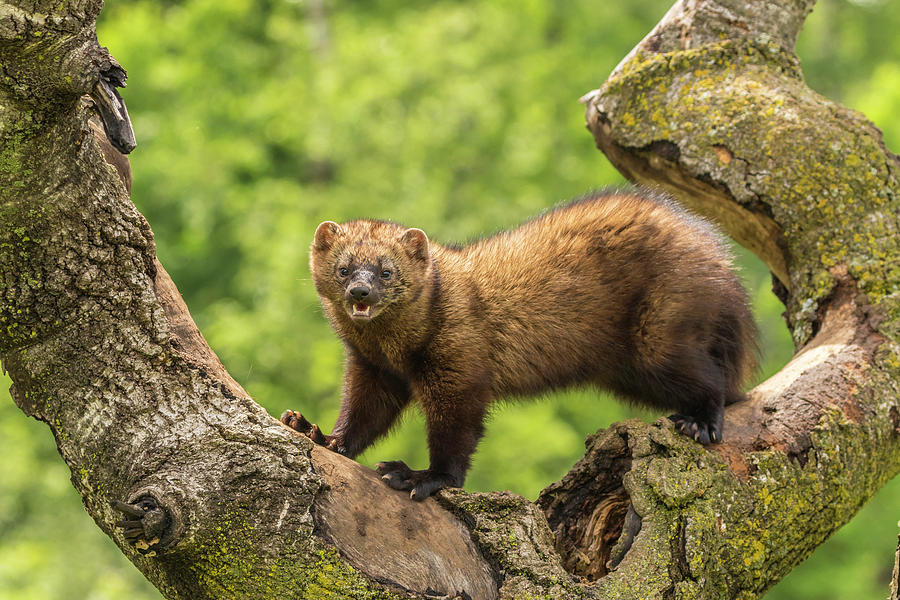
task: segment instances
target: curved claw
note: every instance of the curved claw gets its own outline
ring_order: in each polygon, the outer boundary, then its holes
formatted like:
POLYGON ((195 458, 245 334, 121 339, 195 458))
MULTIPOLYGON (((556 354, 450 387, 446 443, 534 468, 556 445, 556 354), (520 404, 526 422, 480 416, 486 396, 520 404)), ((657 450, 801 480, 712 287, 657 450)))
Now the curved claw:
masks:
POLYGON ((280 417, 281 422, 292 429, 301 433, 305 434, 312 428, 312 424, 301 414, 292 410, 285 410, 280 417))
POLYGON ((327 435, 322 432, 318 425, 310 423, 303 415, 298 412, 291 410, 285 410, 280 417, 280 421, 285 425, 303 435, 307 437, 315 443, 335 452, 343 455, 347 455, 347 450, 340 436, 327 435))
POLYGON ((307 435, 311 440, 317 444, 322 445, 326 445, 327 442, 326 437, 322 432, 318 425, 313 424, 309 431, 307 435))
POLYGON ((330 441, 325 445, 326 448, 335 452, 342 455, 347 455, 347 448, 340 443, 339 439, 335 437, 331 437, 330 441))
POLYGON ((376 470, 381 476, 382 480, 393 489, 402 490, 413 490, 413 483, 411 479, 414 473, 403 461, 389 461, 387 462, 380 462, 375 465, 376 470))
POLYGON ((702 444, 718 443, 722 441, 722 436, 720 428, 716 425, 707 423, 689 415, 677 414, 673 414, 668 417, 673 423, 676 430, 690 438, 702 444))
POLYGON ((454 487, 459 485, 455 478, 447 473, 434 472, 430 469, 422 470, 412 470, 402 461, 388 461, 375 464, 376 471, 380 474, 383 481, 393 489, 410 491, 410 498, 417 501, 425 500, 439 490, 445 487, 454 487))

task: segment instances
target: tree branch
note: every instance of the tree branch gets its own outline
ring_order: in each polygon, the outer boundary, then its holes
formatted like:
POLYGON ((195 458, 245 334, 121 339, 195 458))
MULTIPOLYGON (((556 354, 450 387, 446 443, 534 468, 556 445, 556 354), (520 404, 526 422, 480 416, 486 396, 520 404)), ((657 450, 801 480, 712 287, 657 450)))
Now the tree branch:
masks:
POLYGON ((895 554, 895 558, 890 585, 890 600, 898 600, 898 594, 900 594, 900 536, 898 536, 898 546, 895 554))
POLYGON ((74 2, 60 9, 39 6, 33 13, 4 3, 0 63, 10 78, 1 84, 2 152, 0 156, 0 271, 4 301, 0 314, 0 353, 14 383, 11 394, 22 411, 48 423, 90 515, 167 598, 288 597, 304 590, 381 594, 383 589, 446 590, 487 598, 497 594, 490 570, 459 521, 433 503, 413 504, 354 462, 318 450, 265 413, 225 371, 196 328, 171 280, 156 260, 152 235, 98 144, 91 105, 78 100, 97 86, 107 54, 96 43, 92 25, 100 2, 87 6, 74 2), (355 560, 348 539, 379 550, 365 559, 367 577, 347 565, 355 560), (129 541, 114 525, 123 517, 111 504, 130 510, 129 541), (68 81, 66 73, 80 73, 77 86, 68 81), (349 554, 341 559, 326 538, 349 554), (44 23, 64 23, 61 29, 42 29, 44 23), (360 509, 378 506, 377 516, 360 509))
POLYGON ((195 327, 173 283, 156 260, 152 233, 98 144, 92 106, 78 100, 95 89, 111 59, 93 33, 100 0, 0 3, 0 355, 14 382, 12 396, 24 412, 48 423, 90 515, 167 598, 423 597, 755 597, 768 588, 854 513, 900 466, 900 359, 896 342, 900 334, 898 162, 865 119, 814 94, 803 85, 792 46, 811 1, 768 3, 681 1, 599 89, 586 96, 588 123, 600 146, 629 178, 664 187, 723 225, 764 259, 782 283, 798 353, 787 367, 726 412, 726 444, 705 448, 675 433, 668 421, 621 423, 588 439, 586 455, 565 478, 544 490, 536 505, 509 494, 468 494, 454 489, 420 504, 387 487, 369 469, 313 445, 268 416, 227 373, 195 327))
MULTIPOLYGON (((598 582, 607 597, 629 597, 635 582, 658 581, 657 594, 697 593, 703 598, 761 594, 844 522, 898 469, 897 371, 898 303, 898 159, 884 147, 879 131, 862 116, 819 97, 804 85, 793 46, 803 20, 814 5, 808 0, 759 3, 702 0, 677 3, 649 36, 619 65, 604 86, 585 96, 588 125, 600 148, 629 179, 668 190, 686 204, 718 221, 733 237, 759 255, 777 277, 799 352, 787 367, 751 392, 751 401, 726 410, 726 444, 696 455, 658 431, 632 443, 632 464, 622 483, 644 525, 618 570, 598 582)), ((549 514, 560 545, 569 555, 585 546, 557 525, 549 514)), ((551 508, 559 503, 551 486, 538 501, 551 508)))

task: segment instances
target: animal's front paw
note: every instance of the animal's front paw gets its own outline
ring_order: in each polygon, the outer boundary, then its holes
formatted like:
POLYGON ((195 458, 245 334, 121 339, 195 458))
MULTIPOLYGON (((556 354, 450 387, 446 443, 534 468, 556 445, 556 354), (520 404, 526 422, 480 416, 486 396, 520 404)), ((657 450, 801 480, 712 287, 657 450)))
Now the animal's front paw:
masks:
POLYGON ((713 423, 711 424, 688 415, 674 414, 667 418, 673 422, 677 431, 703 444, 718 443, 722 441, 722 425, 713 423))
POLYGON ((314 442, 340 454, 346 454, 346 449, 339 437, 323 434, 318 425, 310 423, 303 415, 298 412, 290 410, 286 410, 282 414, 280 419, 283 424, 311 439, 314 442))
POLYGON ((447 473, 436 472, 429 469, 423 470, 412 470, 402 461, 379 462, 375 466, 376 470, 387 484, 394 489, 410 491, 410 498, 420 501, 427 498, 437 491, 445 487, 458 487, 459 483, 455 477, 447 473))

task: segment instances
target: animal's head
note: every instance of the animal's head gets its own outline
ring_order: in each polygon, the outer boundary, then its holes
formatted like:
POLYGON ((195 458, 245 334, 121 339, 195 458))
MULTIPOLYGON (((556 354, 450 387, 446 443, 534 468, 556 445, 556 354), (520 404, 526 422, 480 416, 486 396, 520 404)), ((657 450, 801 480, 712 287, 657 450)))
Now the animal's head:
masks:
POLYGON ((362 220, 339 224, 329 221, 321 223, 316 230, 311 248, 310 265, 317 291, 322 298, 329 301, 335 310, 343 310, 356 324, 364 324, 397 307, 407 305, 419 298, 430 280, 431 264, 428 238, 421 229, 408 229, 392 223, 362 220))

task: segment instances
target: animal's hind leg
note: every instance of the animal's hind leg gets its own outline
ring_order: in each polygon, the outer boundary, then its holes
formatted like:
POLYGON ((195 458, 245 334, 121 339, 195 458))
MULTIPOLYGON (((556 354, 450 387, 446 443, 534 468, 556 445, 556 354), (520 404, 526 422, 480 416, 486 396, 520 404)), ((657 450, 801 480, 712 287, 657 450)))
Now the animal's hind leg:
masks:
POLYGON ((674 377, 674 381, 682 383, 683 402, 674 405, 680 412, 669 417, 675 424, 677 430, 702 443, 717 443, 723 441, 724 407, 746 399, 734 380, 739 378, 739 357, 731 357, 730 361, 724 360, 722 352, 712 351, 708 354, 688 355, 684 357, 677 372, 682 375, 674 377))
POLYGON ((725 377, 720 368, 707 355, 684 355, 677 364, 672 364, 665 372, 655 379, 656 384, 653 391, 662 402, 659 403, 679 411, 669 417, 678 431, 703 444, 716 443, 723 441, 724 410, 727 394, 725 377))

